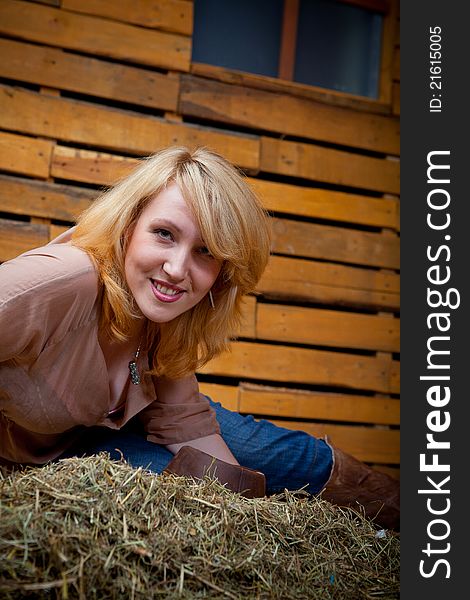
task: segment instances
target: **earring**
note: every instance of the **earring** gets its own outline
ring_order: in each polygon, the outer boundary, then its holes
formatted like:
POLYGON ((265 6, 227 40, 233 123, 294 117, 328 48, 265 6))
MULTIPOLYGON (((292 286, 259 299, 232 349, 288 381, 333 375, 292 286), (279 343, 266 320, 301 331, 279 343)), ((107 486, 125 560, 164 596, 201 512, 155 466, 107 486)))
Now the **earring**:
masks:
POLYGON ((209 290, 209 301, 212 308, 213 309, 215 309, 215 305, 213 296, 212 291, 213 290, 209 290))

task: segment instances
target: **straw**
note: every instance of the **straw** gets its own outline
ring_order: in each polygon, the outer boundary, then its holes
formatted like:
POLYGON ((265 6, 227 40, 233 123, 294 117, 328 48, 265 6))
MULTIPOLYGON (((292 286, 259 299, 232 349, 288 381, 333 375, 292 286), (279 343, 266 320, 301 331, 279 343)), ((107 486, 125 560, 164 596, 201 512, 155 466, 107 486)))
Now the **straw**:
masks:
POLYGON ((399 535, 392 532, 378 532, 372 523, 353 511, 336 507, 301 490, 258 499, 248 499, 228 490, 216 480, 207 477, 201 482, 171 475, 159 475, 130 467, 125 461, 112 461, 106 453, 91 457, 65 459, 40 468, 28 468, 0 477, 0 597, 8 599, 28 598, 89 599, 189 599, 208 598, 289 600, 313 598, 330 599, 399 599, 399 535))

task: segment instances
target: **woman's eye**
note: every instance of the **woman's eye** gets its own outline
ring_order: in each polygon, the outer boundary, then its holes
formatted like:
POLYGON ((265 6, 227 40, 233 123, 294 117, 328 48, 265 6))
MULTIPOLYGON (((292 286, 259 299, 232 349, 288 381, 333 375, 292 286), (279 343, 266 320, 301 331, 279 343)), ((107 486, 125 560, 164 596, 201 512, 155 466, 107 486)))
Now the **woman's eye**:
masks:
POLYGON ((199 253, 204 256, 211 257, 212 259, 212 255, 209 250, 206 246, 203 246, 199 248, 199 253))
POLYGON ((171 232, 165 229, 160 229, 162 228, 158 229, 155 232, 159 237, 164 239, 166 240, 170 240, 172 239, 172 235, 171 232))

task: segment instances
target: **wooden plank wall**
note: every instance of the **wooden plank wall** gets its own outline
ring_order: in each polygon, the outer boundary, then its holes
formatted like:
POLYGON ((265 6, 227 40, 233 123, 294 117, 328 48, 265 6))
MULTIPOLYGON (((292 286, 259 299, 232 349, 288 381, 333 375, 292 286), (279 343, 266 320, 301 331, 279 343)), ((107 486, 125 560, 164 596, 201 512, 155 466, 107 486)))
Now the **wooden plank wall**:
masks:
POLYGON ((244 170, 272 216, 273 234, 272 257, 256 294, 246 299, 244 324, 229 353, 211 362, 198 374, 203 390, 229 408, 328 438, 359 458, 398 476, 399 454, 399 26, 395 23, 390 101, 372 101, 320 89, 191 63, 192 1, 183 0, 47 0, 1 0, 0 9, 0 262, 46 242, 72 224, 78 213, 91 202, 103 185, 109 184, 135 164, 137 158, 170 144, 205 145, 214 148, 244 170))

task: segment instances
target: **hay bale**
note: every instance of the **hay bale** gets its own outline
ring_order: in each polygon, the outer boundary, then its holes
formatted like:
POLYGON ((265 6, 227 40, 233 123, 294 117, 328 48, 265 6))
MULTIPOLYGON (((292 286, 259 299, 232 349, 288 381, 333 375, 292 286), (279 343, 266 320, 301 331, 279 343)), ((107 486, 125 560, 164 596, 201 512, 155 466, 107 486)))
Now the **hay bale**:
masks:
POLYGON ((156 475, 141 469, 133 469, 123 461, 112 461, 106 453, 94 457, 65 459, 41 468, 29 468, 0 478, 0 598, 123 599, 182 598, 282 599, 331 598, 363 599, 368 598, 394 599, 399 597, 399 536, 390 532, 380 535, 371 523, 354 512, 336 507, 301 491, 257 499, 247 499, 231 492, 214 480, 207 478, 199 484, 188 478, 156 475))

